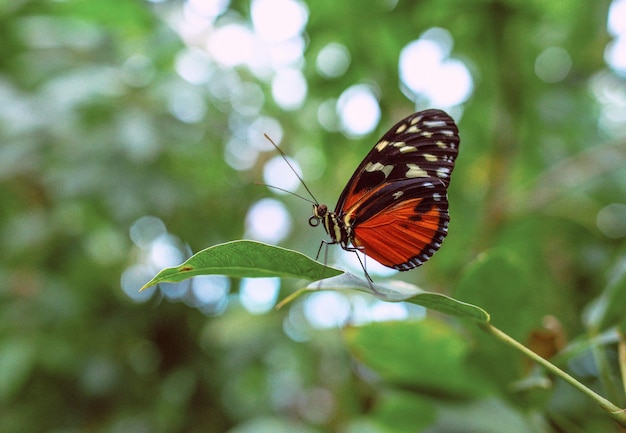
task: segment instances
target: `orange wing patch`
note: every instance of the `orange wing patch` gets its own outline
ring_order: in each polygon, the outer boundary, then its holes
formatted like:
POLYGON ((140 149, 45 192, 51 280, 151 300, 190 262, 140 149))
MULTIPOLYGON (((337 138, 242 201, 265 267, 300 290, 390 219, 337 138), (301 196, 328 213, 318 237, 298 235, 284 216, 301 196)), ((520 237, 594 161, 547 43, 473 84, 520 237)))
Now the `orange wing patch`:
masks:
POLYGON ((441 209, 434 203, 424 212, 416 213, 416 208, 426 199, 419 198, 404 201, 386 209, 355 227, 353 244, 362 249, 365 254, 386 266, 401 270, 407 270, 417 267, 430 258, 439 248, 447 233, 447 228, 449 217, 447 211, 441 209))

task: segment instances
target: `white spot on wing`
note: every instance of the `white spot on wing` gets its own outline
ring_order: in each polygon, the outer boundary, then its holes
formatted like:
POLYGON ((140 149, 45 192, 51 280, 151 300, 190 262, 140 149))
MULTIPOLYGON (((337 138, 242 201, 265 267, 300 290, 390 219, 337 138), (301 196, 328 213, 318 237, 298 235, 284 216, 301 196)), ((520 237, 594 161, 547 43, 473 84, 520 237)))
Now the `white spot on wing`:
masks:
POLYGON ((438 177, 441 178, 448 178, 450 174, 450 169, 447 167, 439 167, 436 171, 438 177))
POLYGON ((426 153, 424 153, 423 156, 428 162, 436 162, 438 158, 437 157, 437 156, 432 154, 426 153))
POLYGON ((403 132, 407 129, 407 125, 404 123, 403 123, 396 129, 396 133, 399 134, 403 132))
POLYGON ((376 146, 376 148, 380 153, 389 143, 389 141, 385 140, 381 140, 376 146))
POLYGON ((418 165, 416 164, 407 164, 408 169, 405 176, 408 178, 427 177, 429 177, 428 176, 427 172, 418 165))
POLYGON ((382 163, 378 162, 372 163, 374 162, 370 162, 364 167, 365 171, 370 172, 380 171, 384 174, 385 178, 389 176, 389 175, 393 169, 394 165, 383 165, 382 163))
POLYGON ((423 124, 428 127, 430 128, 434 128, 446 126, 446 122, 442 120, 430 120, 428 121, 424 121, 423 124))

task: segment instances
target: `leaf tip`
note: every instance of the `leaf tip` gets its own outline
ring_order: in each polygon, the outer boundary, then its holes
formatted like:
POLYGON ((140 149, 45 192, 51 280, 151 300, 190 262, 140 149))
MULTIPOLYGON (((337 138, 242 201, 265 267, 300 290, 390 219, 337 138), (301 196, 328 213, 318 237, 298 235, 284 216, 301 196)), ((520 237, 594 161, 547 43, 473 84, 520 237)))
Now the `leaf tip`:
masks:
POLYGON ((154 285, 154 280, 150 280, 150 281, 143 285, 139 290, 139 292, 141 292, 150 287, 154 285))

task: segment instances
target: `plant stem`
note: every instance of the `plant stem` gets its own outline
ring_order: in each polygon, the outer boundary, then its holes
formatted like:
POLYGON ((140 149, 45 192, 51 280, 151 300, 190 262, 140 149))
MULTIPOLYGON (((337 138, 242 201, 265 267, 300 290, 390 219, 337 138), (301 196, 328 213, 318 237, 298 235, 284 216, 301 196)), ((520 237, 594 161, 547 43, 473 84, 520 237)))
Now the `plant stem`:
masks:
POLYGON ((605 398, 601 396, 583 384, 573 377, 545 359, 535 353, 517 341, 489 323, 481 323, 480 326, 484 330, 506 344, 520 351, 525 355, 565 381, 583 393, 597 402, 601 408, 610 414, 614 420, 622 426, 626 427, 626 411, 605 398))
POLYGON ((278 310, 280 309, 287 304, 291 302, 298 297, 303 293, 307 291, 307 288, 302 288, 292 293, 286 297, 275 306, 275 309, 278 310))

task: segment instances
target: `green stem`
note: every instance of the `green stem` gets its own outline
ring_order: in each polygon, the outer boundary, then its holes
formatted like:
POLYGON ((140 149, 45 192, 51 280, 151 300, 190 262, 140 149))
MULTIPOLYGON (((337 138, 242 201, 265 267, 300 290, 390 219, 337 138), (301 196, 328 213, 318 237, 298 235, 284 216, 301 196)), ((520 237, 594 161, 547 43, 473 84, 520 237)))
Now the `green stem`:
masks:
POLYGON ((302 288, 292 293, 286 297, 275 306, 275 309, 278 310, 280 309, 287 304, 291 302, 298 297, 303 293, 307 291, 307 288, 302 288))
POLYGON ((506 344, 520 351, 525 355, 551 372, 570 384, 583 393, 597 402, 601 408, 610 414, 614 420, 622 426, 626 427, 626 411, 617 406, 610 401, 596 393, 573 377, 556 366, 532 351, 489 323, 484 323, 479 326, 484 330, 506 344))

